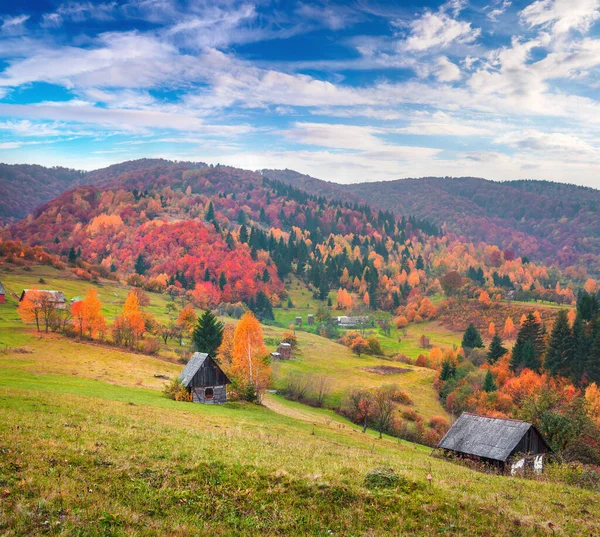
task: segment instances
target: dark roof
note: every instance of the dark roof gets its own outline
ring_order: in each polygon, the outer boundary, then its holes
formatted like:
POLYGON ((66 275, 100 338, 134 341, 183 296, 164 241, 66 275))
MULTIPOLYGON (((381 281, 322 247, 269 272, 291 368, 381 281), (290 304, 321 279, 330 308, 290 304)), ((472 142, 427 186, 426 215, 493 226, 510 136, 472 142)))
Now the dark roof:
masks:
POLYGON ((209 355, 206 353, 195 352, 185 367, 182 373, 180 374, 179 379, 182 382, 183 386, 187 388, 194 376, 207 359, 209 355))
POLYGON ((6 293, 5 289, 1 281, 0 284, 0 295, 5 295, 6 293))
POLYGON ((506 461, 510 456, 523 438, 531 428, 536 429, 532 424, 517 420, 485 417, 464 412, 442 439, 438 445, 439 448, 499 461, 506 461))

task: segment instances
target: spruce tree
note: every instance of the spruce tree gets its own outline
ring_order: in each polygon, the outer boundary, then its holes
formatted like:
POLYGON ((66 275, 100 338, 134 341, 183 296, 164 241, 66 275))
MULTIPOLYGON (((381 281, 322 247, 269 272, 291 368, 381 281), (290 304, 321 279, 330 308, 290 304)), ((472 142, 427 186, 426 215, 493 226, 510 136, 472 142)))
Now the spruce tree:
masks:
POLYGON ((487 361, 491 364, 496 363, 501 357, 505 355, 508 351, 503 345, 501 337, 497 334, 495 334, 492 339, 487 357, 487 361))
POLYGON ((75 264, 75 263, 77 259, 77 255, 75 250, 74 247, 71 247, 68 254, 68 262, 71 264, 75 264))
POLYGON ((247 243, 249 239, 249 237, 247 229, 245 225, 240 226, 239 237, 239 241, 242 243, 247 243))
POLYGON ((492 392, 497 390, 497 386, 494 378, 492 372, 488 370, 484 379, 484 382, 482 387, 483 391, 488 392, 492 392))
POLYGON ((222 341, 224 326, 210 310, 206 310, 198 319, 192 335, 193 345, 197 351, 209 354, 214 357, 222 341))
POLYGON ((227 279, 225 274, 223 271, 220 273, 219 282, 218 282, 220 290, 223 291, 224 288, 227 283, 227 279))
POLYGON ((211 222, 215 219, 215 213, 214 206, 212 201, 210 201, 207 210, 205 217, 205 220, 211 222))
POLYGON ((561 310, 556 318, 553 327, 545 361, 545 369, 553 376, 566 375, 568 367, 572 361, 573 355, 573 341, 566 310, 561 310))
POLYGON ((588 359, 588 354, 593 345, 593 337, 588 337, 586 333, 586 328, 582 317, 578 314, 572 327, 572 355, 567 365, 567 375, 577 384, 581 384, 584 379, 586 371, 586 363, 588 359))
POLYGON ((479 332, 472 322, 465 331, 463 337, 462 341, 462 345, 463 349, 483 348, 484 346, 481 336, 479 332))
POLYGON ((525 367, 538 371, 541 364, 541 358, 544 354, 545 349, 545 345, 543 337, 543 329, 541 325, 535 318, 534 313, 529 313, 518 333, 516 342, 512 350, 512 355, 510 367, 513 371, 517 371, 525 367), (530 342, 531 346, 525 344, 530 342))
POLYGON ((135 268, 136 273, 140 275, 144 275, 146 273, 147 269, 147 265, 144 258, 142 254, 140 253, 136 259, 135 268))

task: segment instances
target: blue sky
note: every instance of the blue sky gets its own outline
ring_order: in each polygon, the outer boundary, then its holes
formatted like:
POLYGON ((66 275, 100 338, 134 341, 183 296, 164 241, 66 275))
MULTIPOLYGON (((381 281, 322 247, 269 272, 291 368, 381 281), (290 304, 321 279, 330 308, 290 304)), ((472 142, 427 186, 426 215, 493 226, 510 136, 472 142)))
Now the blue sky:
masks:
POLYGON ((154 157, 228 164, 250 169, 289 168, 339 183, 425 176, 478 176, 498 180, 533 178, 600 186, 600 0, 449 0, 445 2, 322 1, 253 1, 115 0, 89 2, 48 0, 2 3, 0 10, 0 161, 92 169, 133 158, 154 157))

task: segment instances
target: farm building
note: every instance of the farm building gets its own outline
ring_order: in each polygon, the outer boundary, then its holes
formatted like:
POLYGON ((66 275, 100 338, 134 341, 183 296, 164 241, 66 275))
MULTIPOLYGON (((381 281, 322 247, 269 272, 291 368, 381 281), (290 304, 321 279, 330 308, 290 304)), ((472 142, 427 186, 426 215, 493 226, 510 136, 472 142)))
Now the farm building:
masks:
POLYGON ((0 282, 0 304, 6 303, 5 302, 5 298, 6 292, 4 287, 2 284, 2 282, 0 282))
POLYGON ((279 360, 290 360, 292 357, 292 347, 290 343, 284 342, 280 342, 276 351, 271 353, 272 359, 279 360))
POLYGON ((335 322, 341 327, 350 328, 355 327, 361 325, 366 325, 369 320, 368 316, 357 317, 343 316, 339 316, 335 318, 335 322))
POLYGON ((552 451, 541 434, 532 424, 517 420, 486 417, 464 412, 441 440, 436 448, 458 457, 477 460, 497 467, 503 470, 510 469, 511 474, 530 466, 537 472, 541 472, 543 463, 543 455, 552 451))
MULTIPOLYGON (((42 293, 48 295, 53 303, 55 308, 60 309, 66 309, 66 299, 64 294, 62 291, 46 290, 36 290, 37 292, 42 293)), ((24 289, 21 294, 19 298, 19 302, 23 301, 30 289, 24 289)))
POLYGON ((183 386, 191 391, 193 402, 207 404, 220 404, 227 402, 226 385, 231 382, 218 365, 207 353, 195 352, 179 377, 183 386))

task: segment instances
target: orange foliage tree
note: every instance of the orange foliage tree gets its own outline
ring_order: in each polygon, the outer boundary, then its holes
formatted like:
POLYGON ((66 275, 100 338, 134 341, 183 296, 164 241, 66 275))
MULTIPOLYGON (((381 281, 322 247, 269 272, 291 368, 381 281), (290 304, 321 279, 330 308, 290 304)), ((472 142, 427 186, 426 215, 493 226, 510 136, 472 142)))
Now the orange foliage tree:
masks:
POLYGON ((193 328, 197 321, 197 317, 194 308, 192 304, 187 304, 181 311, 179 315, 177 320, 177 324, 189 333, 193 328))
POLYGON ((505 336, 510 338, 511 337, 515 334, 515 327, 513 322, 510 316, 509 317, 508 316, 504 325, 503 332, 505 336))
POLYGON ((270 381, 270 366, 267 360, 267 351, 264 344, 262 330, 259 322, 251 311, 243 315, 234 332, 233 351, 231 372, 240 390, 246 393, 248 397, 260 401, 264 392, 270 381))
POLYGON ((103 334, 106 329, 106 320, 101 312, 102 304, 95 288, 90 288, 86 294, 86 296, 83 300, 75 302, 72 307, 72 322, 81 337, 85 331, 91 339, 95 338, 103 334))
POLYGON ((120 344, 132 347, 136 344, 143 335, 145 328, 145 324, 143 315, 139 305, 138 299, 135 293, 131 292, 128 296, 123 307, 122 313, 117 318, 113 326, 113 336, 116 342, 120 344))
POLYGON ((222 367, 228 373, 231 369, 234 352, 234 340, 235 326, 228 324, 224 326, 221 345, 219 347, 217 351, 217 358, 222 367))
POLYGON ((487 307, 491 305, 491 300, 489 295, 486 291, 482 291, 480 294, 479 299, 478 299, 481 304, 487 307))
POLYGON ((495 335, 496 331, 494 322, 490 322, 488 329, 488 333, 490 337, 493 337, 495 335))
POLYGON ((56 313, 56 304, 54 298, 48 293, 34 289, 28 290, 23 299, 19 304, 18 309, 18 313, 22 320, 27 323, 35 323, 39 333, 42 322, 45 326, 45 332, 47 333, 53 317, 56 313))

